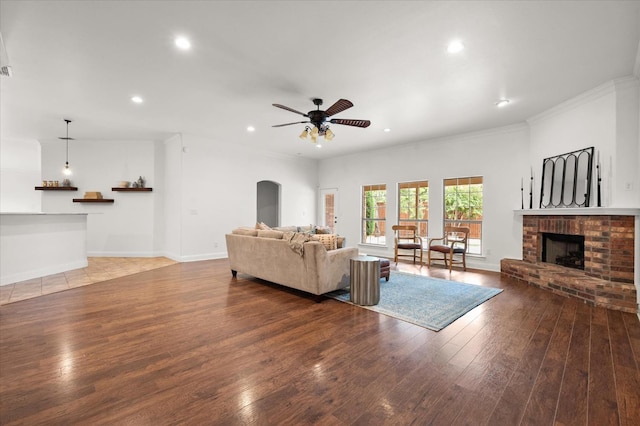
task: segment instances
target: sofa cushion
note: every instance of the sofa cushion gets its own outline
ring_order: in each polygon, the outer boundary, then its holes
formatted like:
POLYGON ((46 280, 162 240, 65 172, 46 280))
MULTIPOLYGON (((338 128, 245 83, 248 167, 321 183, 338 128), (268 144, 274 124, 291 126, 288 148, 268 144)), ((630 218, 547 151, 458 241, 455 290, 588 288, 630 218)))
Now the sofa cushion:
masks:
POLYGON ((298 227, 296 226, 283 226, 279 227, 276 227, 272 228, 272 229, 285 232, 297 232, 298 227))
POLYGON ((281 239, 283 238, 284 232, 282 231, 270 229, 271 230, 257 230, 257 236, 260 237, 266 238, 281 239))
POLYGON ((315 236, 324 246, 326 250, 333 250, 337 249, 337 243, 336 236, 333 234, 319 234, 315 236))
POLYGON ((253 228, 245 227, 241 227, 232 230, 232 234, 242 235, 249 236, 257 236, 258 234, 258 230, 253 228))

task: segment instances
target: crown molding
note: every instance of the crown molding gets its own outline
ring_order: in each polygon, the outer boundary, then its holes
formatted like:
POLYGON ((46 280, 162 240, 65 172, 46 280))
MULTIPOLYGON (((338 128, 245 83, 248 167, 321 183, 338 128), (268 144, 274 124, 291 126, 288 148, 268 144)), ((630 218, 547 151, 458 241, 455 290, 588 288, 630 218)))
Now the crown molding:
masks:
POLYGON ((543 112, 531 117, 526 120, 529 125, 535 125, 557 115, 571 110, 577 107, 585 104, 609 94, 615 93, 615 86, 613 81, 610 81, 559 104, 543 112))
POLYGON ((526 120, 528 124, 532 126, 557 115, 566 112, 593 101, 606 95, 615 94, 617 90, 628 88, 638 84, 638 77, 631 75, 618 79, 609 81, 564 102, 543 112, 531 117, 526 120))

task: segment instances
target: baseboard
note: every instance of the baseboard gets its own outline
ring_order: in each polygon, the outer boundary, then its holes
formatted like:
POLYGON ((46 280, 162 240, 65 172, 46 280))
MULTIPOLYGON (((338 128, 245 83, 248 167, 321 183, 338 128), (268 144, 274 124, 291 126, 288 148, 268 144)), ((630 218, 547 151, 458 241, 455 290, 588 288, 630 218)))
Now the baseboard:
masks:
POLYGON ((0 278, 0 286, 8 285, 14 283, 42 277, 49 275, 57 274, 76 269, 86 268, 89 264, 86 260, 43 268, 28 271, 23 273, 15 274, 3 277, 0 278))
MULTIPOLYGON (((178 262, 190 262, 208 260, 220 259, 227 258, 228 254, 225 252, 219 252, 215 253, 201 254, 196 255, 180 256, 178 262)), ((172 259, 175 260, 177 259, 172 259)))
POLYGON ((143 258, 160 257, 165 255, 161 252, 146 252, 148 251, 140 252, 115 252, 93 251, 87 252, 87 257, 139 257, 143 258))

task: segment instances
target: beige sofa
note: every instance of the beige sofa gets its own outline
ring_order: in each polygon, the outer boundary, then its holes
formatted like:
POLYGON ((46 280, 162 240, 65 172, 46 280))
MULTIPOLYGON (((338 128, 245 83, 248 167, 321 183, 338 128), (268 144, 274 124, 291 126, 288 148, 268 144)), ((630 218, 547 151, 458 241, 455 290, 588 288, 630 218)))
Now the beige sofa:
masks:
POLYGON ((343 248, 332 250, 326 250, 324 245, 316 240, 303 243, 303 256, 293 250, 287 241, 280 238, 234 234, 226 234, 226 243, 231 270, 234 277, 239 272, 292 288, 304 291, 315 295, 319 295, 349 286, 350 259, 358 255, 358 248, 343 248))

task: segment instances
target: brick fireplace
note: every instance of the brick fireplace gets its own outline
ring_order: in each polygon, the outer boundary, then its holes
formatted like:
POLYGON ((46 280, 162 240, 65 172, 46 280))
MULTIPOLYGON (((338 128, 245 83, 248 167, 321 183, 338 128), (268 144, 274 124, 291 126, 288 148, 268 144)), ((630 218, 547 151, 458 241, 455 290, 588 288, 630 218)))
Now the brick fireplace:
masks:
POLYGON ((501 259, 501 273, 518 280, 565 296, 578 298, 589 304, 632 313, 638 312, 636 289, 634 282, 634 259, 635 217, 630 215, 557 215, 541 213, 523 216, 522 260, 501 259), (542 261, 542 235, 546 233, 584 237, 584 270, 572 268, 542 261))

